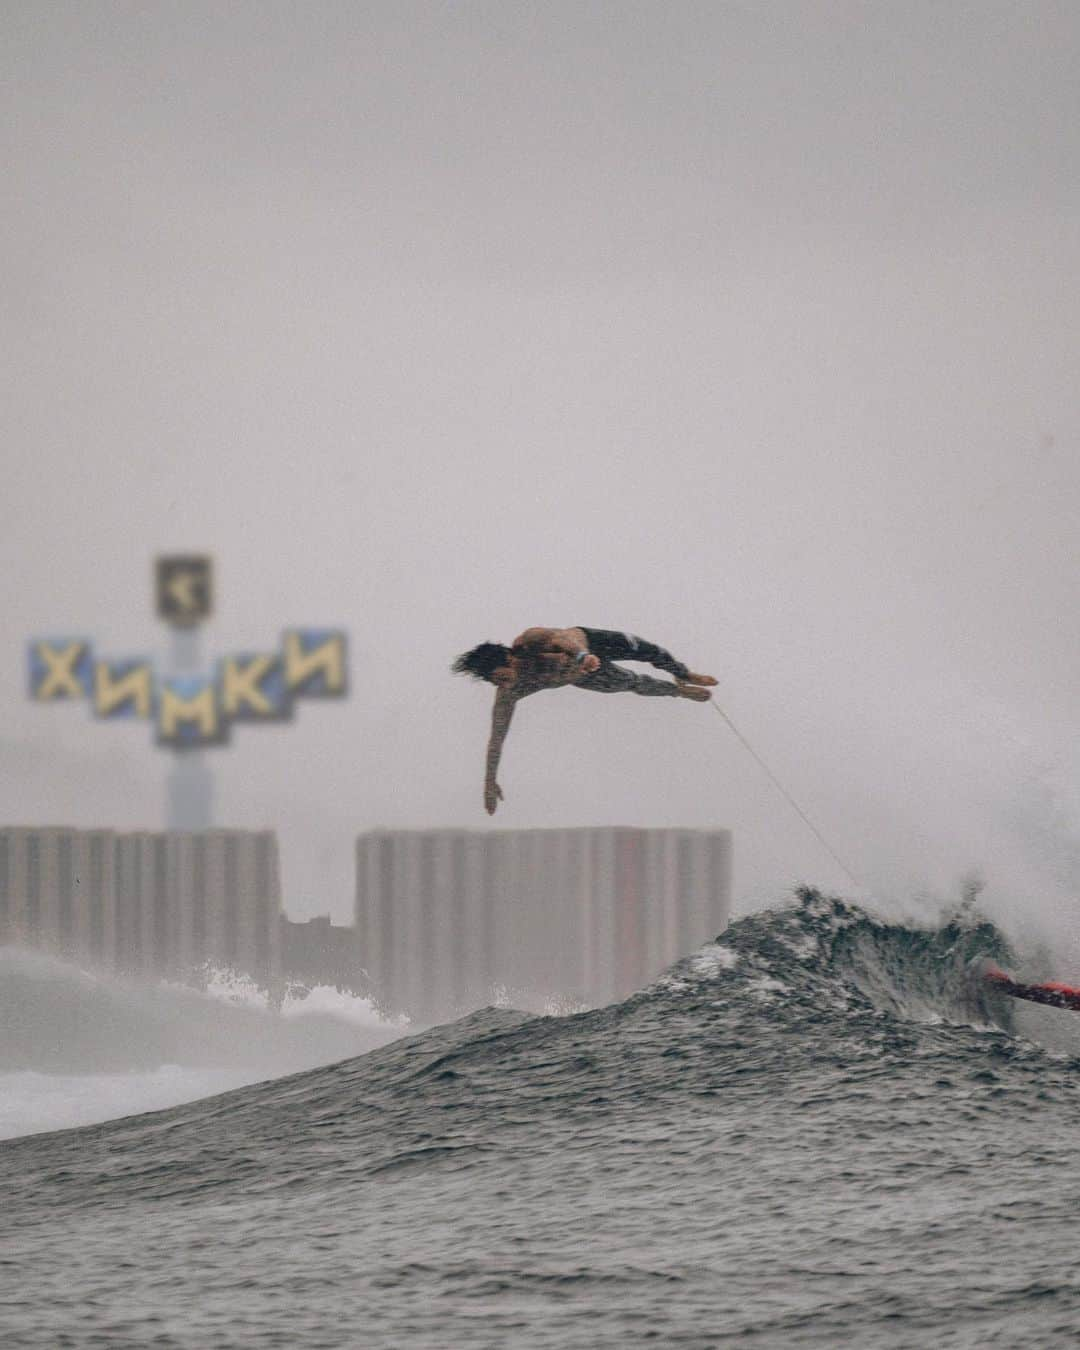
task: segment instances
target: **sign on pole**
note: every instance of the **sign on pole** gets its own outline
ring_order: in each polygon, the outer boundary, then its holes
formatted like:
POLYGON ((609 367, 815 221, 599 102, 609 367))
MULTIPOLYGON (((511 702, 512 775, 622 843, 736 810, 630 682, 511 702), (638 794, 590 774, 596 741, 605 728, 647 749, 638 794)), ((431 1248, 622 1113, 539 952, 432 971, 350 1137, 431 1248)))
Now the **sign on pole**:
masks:
POLYGON ((157 616, 174 627, 193 627, 208 618, 212 611, 212 575, 211 560, 207 555, 160 556, 155 563, 157 616))
POLYGON ((100 653, 88 637, 66 635, 33 641, 29 647, 29 694, 36 702, 85 699, 98 719, 139 718, 155 726, 157 744, 180 751, 227 744, 232 723, 263 724, 289 721, 299 700, 346 698, 348 694, 347 638, 340 628, 298 627, 282 630, 277 647, 222 654, 208 669, 201 669, 197 628, 212 612, 212 559, 207 555, 158 556, 154 568, 157 615, 174 628, 172 668, 168 673, 158 673, 151 658, 100 653), (176 656, 182 646, 186 660, 177 663, 176 656))

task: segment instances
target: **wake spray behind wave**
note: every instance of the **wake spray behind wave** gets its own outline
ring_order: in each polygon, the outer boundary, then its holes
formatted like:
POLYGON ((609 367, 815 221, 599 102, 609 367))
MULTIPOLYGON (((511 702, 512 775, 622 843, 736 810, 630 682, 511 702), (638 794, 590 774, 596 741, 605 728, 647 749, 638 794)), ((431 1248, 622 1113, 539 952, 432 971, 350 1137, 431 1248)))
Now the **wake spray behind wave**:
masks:
POLYGON ((286 997, 280 1012, 268 1006, 266 995, 245 978, 219 971, 204 992, 177 985, 130 981, 89 973, 54 957, 20 948, 0 948, 0 1138, 85 1124, 166 1107, 361 1054, 401 1035, 405 1027, 384 1021, 367 1001, 323 987, 286 997))
POLYGON ((862 1010, 889 1013, 905 1020, 989 1024, 1011 1028, 1011 1009, 988 995, 972 969, 979 957, 1010 965, 1016 960, 1007 939, 993 924, 969 910, 948 915, 938 927, 918 927, 874 917, 862 908, 802 887, 793 906, 763 911, 735 921, 716 943, 678 964, 656 986, 657 990, 690 990, 705 984, 716 984, 730 1000, 751 999, 758 1008, 764 995, 775 995, 777 1004, 789 1014, 802 1017, 862 1010))
POLYGON ((242 1068, 271 1076, 354 1055, 392 1039, 401 1029, 382 1020, 366 1002, 339 996, 337 1009, 323 999, 318 1011, 305 1012, 302 1003, 287 1004, 287 1016, 259 1004, 233 984, 228 997, 220 982, 207 993, 175 985, 129 981, 86 972, 55 957, 11 947, 0 949, 0 1071, 24 1070, 54 1073, 113 1073, 155 1069, 163 1065, 215 1069, 242 1068), (342 1001, 349 1003, 349 1016, 341 1016, 342 1001))

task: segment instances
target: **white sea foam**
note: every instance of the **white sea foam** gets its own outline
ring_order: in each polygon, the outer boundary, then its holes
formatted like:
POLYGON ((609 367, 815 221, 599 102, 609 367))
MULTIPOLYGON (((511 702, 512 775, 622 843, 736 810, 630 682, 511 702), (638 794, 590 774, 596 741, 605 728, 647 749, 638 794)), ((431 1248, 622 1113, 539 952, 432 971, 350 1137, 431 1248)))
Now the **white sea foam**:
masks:
MULTIPOLYGON (((408 1017, 386 1018, 370 999, 330 985, 321 984, 309 987, 295 982, 288 985, 278 1011, 285 1019, 318 1015, 336 1018, 347 1024, 375 1029, 395 1028, 404 1029, 410 1025, 408 1017)), ((210 967, 205 973, 204 993, 210 998, 234 1006, 269 1011, 273 1008, 268 992, 248 975, 225 968, 210 967)))
POLYGON ((747 987, 749 992, 764 1001, 772 1001, 773 994, 790 992, 789 986, 778 980, 769 976, 762 976, 750 982, 747 987))
POLYGON ((65 1128, 175 1105, 227 1089, 356 1056, 401 1035, 410 1026, 405 1019, 385 1020, 368 1000, 327 986, 289 988, 279 1010, 252 980, 226 971, 208 971, 205 988, 125 980, 87 972, 55 958, 15 948, 0 948, 0 1137, 65 1128))
POLYGON ((676 992, 684 992, 690 988, 692 980, 706 980, 716 977, 721 971, 734 969, 739 960, 738 953, 730 948, 718 943, 709 943, 691 956, 660 976, 654 983, 654 988, 676 992))
POLYGON ((738 953, 723 945, 712 943, 704 947, 690 958, 689 963, 694 973, 706 977, 713 976, 720 973, 720 971, 733 969, 738 962, 738 953))
POLYGON ((0 1074, 0 1139, 93 1124, 112 1119, 167 1108, 248 1084, 264 1077, 261 1073, 236 1069, 206 1070, 185 1069, 176 1065, 164 1065, 150 1072, 105 1074, 55 1074, 27 1071, 0 1074))
POLYGON ((376 1029, 394 1028, 404 1030, 410 1026, 409 1019, 403 1015, 393 1018, 387 1018, 379 1012, 370 1000, 327 985, 319 985, 306 989, 291 985, 281 1006, 281 1015, 287 1018, 299 1018, 319 1015, 332 1017, 355 1026, 376 1029))
POLYGON ((270 1006, 269 993, 248 975, 231 969, 208 966, 202 971, 205 982, 202 986, 202 991, 208 998, 234 1006, 267 1010, 270 1006))

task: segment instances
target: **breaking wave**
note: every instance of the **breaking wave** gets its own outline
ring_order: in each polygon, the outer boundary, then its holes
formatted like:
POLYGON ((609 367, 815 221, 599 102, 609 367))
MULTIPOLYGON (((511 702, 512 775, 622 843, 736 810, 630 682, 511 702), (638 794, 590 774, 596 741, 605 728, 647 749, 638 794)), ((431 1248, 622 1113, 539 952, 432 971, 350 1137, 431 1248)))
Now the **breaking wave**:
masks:
POLYGON ((354 1056, 389 1041, 406 1029, 402 1023, 385 1021, 368 1001, 327 987, 288 989, 279 1010, 270 1005, 267 994, 248 978, 225 971, 209 971, 205 990, 167 983, 136 982, 92 973, 45 954, 7 946, 0 955, 0 1137, 90 1123, 136 1112, 160 1109, 250 1083, 354 1056))
MULTIPOLYGON (((745 918, 622 1003, 555 1018, 490 1008, 332 1064, 95 1128, 9 1140, 0 1147, 1 1234, 12 1233, 7 1328, 19 1345, 53 1347, 75 1326, 89 1345, 277 1343, 313 1350, 360 1326, 369 1347, 561 1347, 586 1341, 601 1350, 647 1343, 801 1345, 1052 1344, 1080 1318, 1080 1283, 1069 1255, 1075 1219, 1080 1060, 1046 1050, 979 993, 979 961, 1014 962, 1003 934, 969 910, 928 928, 886 922, 855 906, 805 890, 794 905, 745 918), (988 1275, 988 1245, 1008 1254, 988 1275)), ((209 1071, 227 1055, 229 1034, 263 1044, 279 1070, 290 1031, 323 1015, 283 1017, 246 1003, 243 989, 212 995, 105 988, 20 957, 12 964, 25 989, 57 979, 65 1008, 102 1016, 108 1025, 80 1042, 101 1061, 148 1063, 174 1044, 209 1071)), ((6 1044, 9 1064, 44 1047, 43 1028, 6 1044)), ((1063 1025, 1076 1014, 1035 1008, 1063 1025)), ((169 1071, 147 1068, 165 1093, 169 1071)), ((340 1022, 336 1034, 367 1035, 340 1022)))

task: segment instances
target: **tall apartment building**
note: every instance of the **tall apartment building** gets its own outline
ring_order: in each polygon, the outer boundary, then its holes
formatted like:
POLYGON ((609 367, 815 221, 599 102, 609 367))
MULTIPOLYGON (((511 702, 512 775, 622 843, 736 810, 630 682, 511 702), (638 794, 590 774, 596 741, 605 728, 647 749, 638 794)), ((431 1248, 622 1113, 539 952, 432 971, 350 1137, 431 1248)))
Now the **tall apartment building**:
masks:
POLYGON ((281 896, 277 845, 274 833, 227 830, 196 832, 124 832, 54 828, 0 828, 0 942, 31 946, 118 973, 183 978, 206 963, 245 971, 269 987, 280 975, 280 930, 281 896))
POLYGON ((539 1007, 552 1000, 596 1005, 630 995, 676 960, 721 933, 730 915, 732 836, 725 830, 598 828, 509 831, 375 831, 358 837, 356 848, 356 938, 358 954, 377 999, 391 1012, 405 1011, 419 1021, 434 1021, 490 1002, 504 993, 514 1006, 539 1007))

